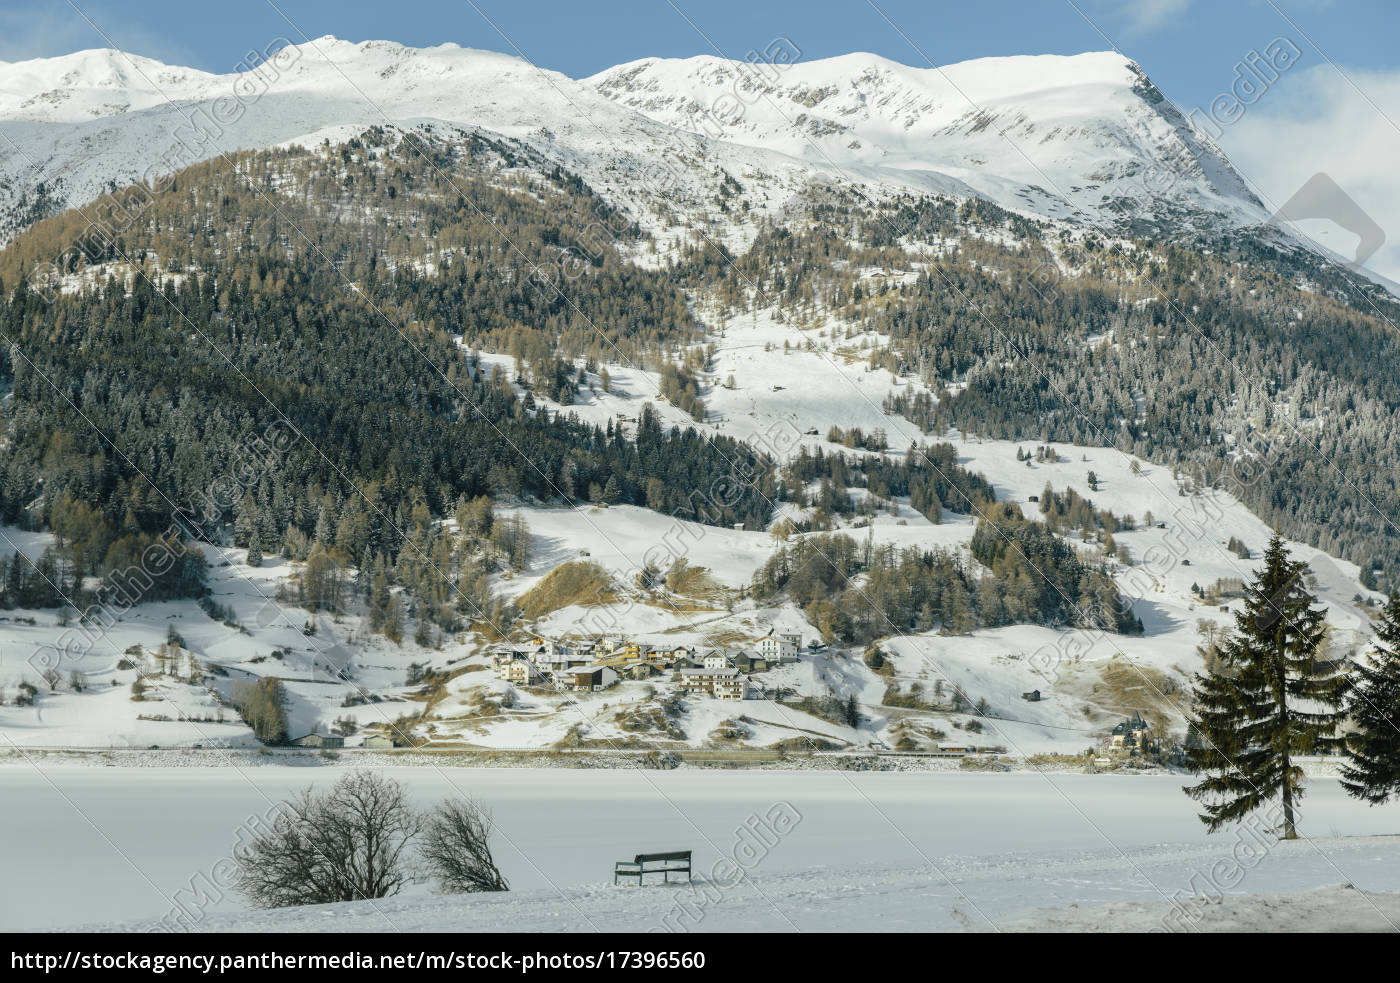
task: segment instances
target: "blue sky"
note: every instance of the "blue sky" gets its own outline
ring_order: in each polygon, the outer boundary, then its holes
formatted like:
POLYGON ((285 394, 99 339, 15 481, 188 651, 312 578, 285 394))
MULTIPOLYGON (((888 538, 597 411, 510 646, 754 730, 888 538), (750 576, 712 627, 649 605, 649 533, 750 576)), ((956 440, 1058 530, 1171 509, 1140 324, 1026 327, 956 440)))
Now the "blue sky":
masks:
MULTIPOLYGON (((1400 280, 1400 190, 1394 163, 1400 155, 1400 0, 826 0, 668 0, 581 2, 554 0, 379 0, 370 4, 337 0, 253 0, 216 5, 170 0, 7 0, 0 12, 0 60, 12 61, 105 46, 103 34, 127 51, 213 72, 225 72, 282 38, 297 42, 331 33, 346 40, 388 39, 419 47, 447 42, 511 53, 577 78, 644 56, 719 54, 739 59, 781 37, 798 50, 802 61, 864 50, 919 67, 991 55, 1077 52, 1115 48, 1135 59, 1182 110, 1206 109, 1249 74, 1245 63, 1282 41, 1300 52, 1289 68, 1213 135, 1268 207, 1277 208, 1319 171, 1327 174, 1386 230, 1390 241, 1368 266, 1400 280)), ((1300 225, 1304 231, 1344 254, 1354 244, 1332 227, 1300 225)))

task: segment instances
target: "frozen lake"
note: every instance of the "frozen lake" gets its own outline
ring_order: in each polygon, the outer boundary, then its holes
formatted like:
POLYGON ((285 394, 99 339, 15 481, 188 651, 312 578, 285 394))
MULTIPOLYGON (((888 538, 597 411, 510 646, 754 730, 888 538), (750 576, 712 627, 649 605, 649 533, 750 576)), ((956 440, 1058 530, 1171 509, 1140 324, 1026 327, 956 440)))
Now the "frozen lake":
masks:
MULTIPOLYGON (((1126 899, 1153 902, 1185 888, 1192 872, 1230 854, 1236 838, 1228 832, 1208 838, 1176 776, 1093 776, 1072 774, 854 773, 802 771, 639 771, 388 768, 425 804, 449 795, 471 795, 491 810, 497 823, 495 853, 515 890, 564 888, 610 881, 613 861, 646 850, 693 848, 699 872, 752 836, 741 831, 777 808, 799 818, 751 870, 757 878, 848 867, 928 869, 942 883, 953 884, 992 918, 1031 907, 1126 899)), ((0 836, 6 844, 0 930, 29 930, 162 917, 194 877, 211 875, 230 854, 240 826, 306 783, 328 784, 341 772, 334 768, 147 768, 43 767, 10 765, 0 769, 0 836)), ((1377 848, 1375 839, 1331 840, 1391 833, 1400 829, 1400 807, 1369 808, 1345 797, 1334 779, 1317 779, 1311 786, 1300 823, 1304 835, 1329 839, 1288 845, 1252 872, 1240 890, 1263 892, 1349 882, 1371 890, 1400 890, 1400 848, 1377 848)), ((208 903, 207 911, 233 911, 244 907, 236 896, 208 903)))

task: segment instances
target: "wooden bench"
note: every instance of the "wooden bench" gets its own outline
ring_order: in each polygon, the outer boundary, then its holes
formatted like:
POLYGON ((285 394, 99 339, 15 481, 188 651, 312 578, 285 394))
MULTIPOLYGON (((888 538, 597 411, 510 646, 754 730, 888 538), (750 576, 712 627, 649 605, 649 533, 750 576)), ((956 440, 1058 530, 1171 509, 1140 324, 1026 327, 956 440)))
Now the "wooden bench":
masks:
POLYGON ((669 883, 669 873, 685 873, 688 883, 691 879, 691 850, 663 853, 637 854, 632 861, 617 861, 615 865, 614 884, 619 884, 619 878, 626 877, 636 878, 638 886, 642 886, 646 874, 662 873, 664 883, 669 883))

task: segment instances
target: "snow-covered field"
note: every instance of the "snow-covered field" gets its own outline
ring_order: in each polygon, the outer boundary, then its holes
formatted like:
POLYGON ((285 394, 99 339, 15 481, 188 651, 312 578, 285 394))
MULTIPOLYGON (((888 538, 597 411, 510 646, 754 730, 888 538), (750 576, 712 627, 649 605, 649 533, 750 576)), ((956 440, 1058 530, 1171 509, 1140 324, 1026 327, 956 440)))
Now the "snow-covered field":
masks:
MULTIPOLYGON (((256 569, 245 566, 242 550, 209 547, 211 600, 234 614, 231 625, 213 619, 191 601, 150 603, 112 609, 87 628, 53 610, 5 612, 0 621, 0 747, 126 747, 257 746, 258 742, 227 703, 238 683, 271 674, 283 679, 290 693, 289 728, 295 736, 315 730, 326 731, 332 718, 350 715, 368 724, 384 724, 405 711, 398 695, 409 660, 430 658, 409 641, 403 647, 359 633, 360 618, 327 618, 275 600, 277 584, 291 572, 288 562, 272 558, 256 569), (343 708, 344 696, 360 687, 387 694, 381 702, 343 708), (25 682, 39 688, 33 706, 21 706, 16 696, 25 682), (180 654, 163 661, 160 655, 174 632, 180 654), (41 678, 51 664, 59 669, 56 687, 41 678), (350 665, 354 682, 335 679, 336 670, 350 665), (138 700, 133 688, 139 676, 146 690, 138 700), (82 690, 71 684, 75 673, 82 690)), ((0 527, 0 551, 21 544, 21 533, 0 527)), ((53 538, 27 533, 26 552, 41 550, 53 538)), ((473 646, 463 646, 439 659, 459 658, 473 646)))
MULTIPOLYGON (((1176 776, 699 771, 585 771, 388 769, 424 804, 449 795, 470 794, 492 811, 498 828, 493 849, 513 887, 511 894, 442 900, 417 887, 391 901, 241 916, 242 902, 227 889, 228 858, 245 823, 295 788, 333 781, 337 768, 200 769, 0 767, 0 837, 17 848, 7 851, 0 930, 28 930, 98 924, 141 928, 183 905, 202 928, 266 931, 520 930, 670 929, 754 931, 991 929, 1021 926, 1040 909, 1079 907, 1078 927, 1113 928, 1084 914, 1102 906, 1134 912, 1127 928, 1172 918, 1196 924, 1189 898, 1199 893, 1232 898, 1302 892, 1345 883, 1367 891, 1400 891, 1400 811, 1368 808, 1346 798, 1332 778, 1313 781, 1302 813, 1303 841, 1275 843, 1256 828, 1206 836, 1176 776), (611 864, 641 850, 694 849, 698 889, 611 887, 611 864)), ((1356 927, 1386 927, 1376 915, 1364 925, 1359 902, 1356 927)))
MULTIPOLYGON (((697 881, 694 888, 674 888, 658 901, 653 889, 639 893, 602 886, 425 901, 405 899, 316 906, 273 912, 211 915, 192 931, 268 933, 347 932, 512 932, 522 923, 545 932, 631 932, 641 923, 672 932, 915 932, 944 931, 1004 932, 1394 933, 1400 923, 1400 893, 1367 891, 1343 884, 1271 894, 1182 899, 1177 903, 1119 901, 1083 907, 1075 903, 1023 912, 998 921, 978 910, 937 875, 925 870, 859 867, 829 869, 807 875, 756 877, 733 891, 697 881), (869 903, 872 896, 879 899, 872 913, 869 903), (850 889, 856 883, 869 891, 850 889)), ((91 931, 151 931, 161 924, 135 922, 88 926, 91 931)), ((1176 856, 1176 865, 1210 858, 1176 856)), ((1021 872, 1030 879, 1050 872, 1021 872)))

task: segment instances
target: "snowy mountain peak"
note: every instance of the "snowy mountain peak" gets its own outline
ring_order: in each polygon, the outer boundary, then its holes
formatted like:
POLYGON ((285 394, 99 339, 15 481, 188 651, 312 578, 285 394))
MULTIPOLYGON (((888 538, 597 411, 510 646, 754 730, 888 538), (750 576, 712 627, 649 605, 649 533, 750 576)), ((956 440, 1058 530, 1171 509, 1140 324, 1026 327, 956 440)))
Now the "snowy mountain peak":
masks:
POLYGON ((1117 227, 1126 221, 1184 210, 1213 212, 1239 224, 1263 219, 1263 209, 1215 147, 1198 136, 1134 61, 1111 51, 1068 56, 1045 55, 986 58, 944 66, 917 68, 864 52, 783 66, 715 58, 649 59, 620 66, 585 80, 602 94, 659 122, 725 140, 770 149, 865 176, 871 170, 908 177, 931 172, 948 176, 1009 207, 1023 211, 1117 227))
POLYGON ((414 48, 391 40, 368 40, 357 42, 340 39, 330 34, 315 39, 288 46, 277 61, 289 65, 301 65, 301 72, 314 71, 325 64, 344 69, 363 69, 372 67, 381 72, 412 64, 439 73, 485 69, 498 70, 503 68, 536 71, 527 61, 515 56, 483 49, 467 48, 451 42, 432 47, 414 48))
POLYGON ((156 60, 111 49, 90 49, 63 56, 0 64, 0 118, 75 121, 101 116, 114 115, 154 104, 161 99, 161 88, 186 89, 215 77, 195 69, 168 66, 156 60))
POLYGON ((240 63, 231 73, 217 74, 164 64, 156 60, 113 49, 93 49, 59 57, 0 64, 0 119, 72 122, 159 107, 179 100, 196 100, 261 91, 274 83, 279 92, 300 91, 308 95, 358 96, 362 101, 393 100, 397 90, 410 90, 423 82, 491 78, 507 73, 545 75, 518 57, 448 44, 421 49, 381 40, 353 42, 327 35, 269 53, 264 64, 240 63), (239 84, 245 76, 259 76, 257 85, 239 84))
POLYGON ((439 123, 480 128, 533 144, 632 214, 705 211, 721 173, 748 173, 762 188, 750 217, 779 209, 813 180, 855 184, 868 189, 983 196, 1021 213, 1115 230, 1242 226, 1268 217, 1218 150, 1200 136, 1132 61, 1114 52, 986 58, 938 67, 912 67, 867 52, 803 62, 796 51, 773 51, 754 63, 711 57, 636 60, 578 82, 510 55, 447 44, 417 49, 387 40, 348 41, 329 35, 289 46, 256 69, 216 75, 107 49, 0 66, 0 170, 9 197, 0 197, 0 236, 7 237, 38 215, 26 194, 43 183, 46 209, 85 203, 112 186, 149 176, 169 161, 182 166, 238 150, 275 146, 307 138, 341 140, 367 125, 439 123), (240 104, 195 142, 188 139, 191 116, 229 113, 230 95, 240 104), (665 158, 671 175, 660 190, 641 179, 665 158))

